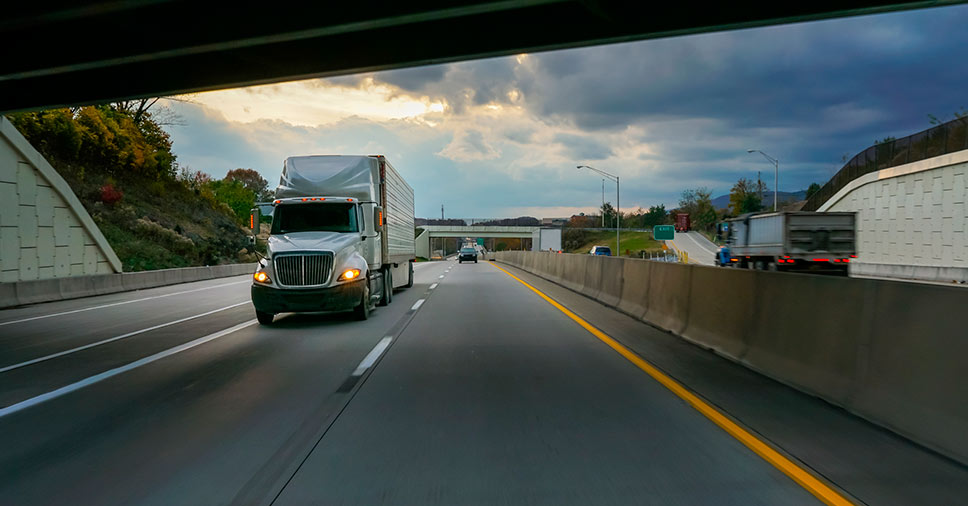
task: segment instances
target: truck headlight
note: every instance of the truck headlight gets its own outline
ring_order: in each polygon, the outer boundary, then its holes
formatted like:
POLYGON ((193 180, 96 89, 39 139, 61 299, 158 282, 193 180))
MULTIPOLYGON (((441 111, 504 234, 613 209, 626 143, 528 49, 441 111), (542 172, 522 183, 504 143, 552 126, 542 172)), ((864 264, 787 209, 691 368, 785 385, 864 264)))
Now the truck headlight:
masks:
POLYGON ((254 280, 259 283, 268 284, 272 283, 269 277, 265 272, 260 270, 254 274, 254 280))
POLYGON ((355 279, 360 276, 361 272, 360 269, 347 269, 339 276, 337 281, 347 281, 355 279))

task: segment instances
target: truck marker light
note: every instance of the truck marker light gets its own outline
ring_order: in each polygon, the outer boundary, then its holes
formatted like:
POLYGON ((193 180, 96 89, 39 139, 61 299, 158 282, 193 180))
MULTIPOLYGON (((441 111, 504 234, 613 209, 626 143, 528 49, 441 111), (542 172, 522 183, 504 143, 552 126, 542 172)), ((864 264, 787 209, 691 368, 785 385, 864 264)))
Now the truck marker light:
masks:
POLYGON ((254 274, 254 279, 258 282, 263 283, 267 283, 269 282, 269 278, 267 274, 263 271, 259 271, 254 274))
POLYGON ((304 202, 308 200, 307 198, 302 198, 302 202, 303 200, 304 202))
POLYGON ((855 258, 859 257, 855 254, 853 254, 849 256, 851 257, 849 258, 855 258))
POLYGON ((349 202, 353 202, 353 199, 351 198, 347 198, 346 201, 349 202))
POLYGON ((827 262, 830 260, 826 258, 813 258, 812 261, 819 262, 827 262))
POLYGON ((846 258, 842 260, 845 263, 849 263, 850 261, 850 259, 846 258))

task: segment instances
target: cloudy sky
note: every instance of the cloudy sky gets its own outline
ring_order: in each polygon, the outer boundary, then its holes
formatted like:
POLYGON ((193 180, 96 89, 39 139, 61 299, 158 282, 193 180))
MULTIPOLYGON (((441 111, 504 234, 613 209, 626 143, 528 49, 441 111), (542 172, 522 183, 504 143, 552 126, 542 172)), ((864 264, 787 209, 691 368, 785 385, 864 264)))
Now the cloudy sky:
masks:
MULTIPOLYGON (((171 102, 169 106, 182 116, 186 125, 170 127, 179 164, 220 177, 233 167, 257 168, 275 186, 285 157, 312 154, 385 154, 415 189, 418 217, 438 217, 443 203, 448 217, 564 216, 597 208, 601 201, 601 177, 574 167, 583 163, 621 176, 622 209, 659 204, 674 207, 682 190, 703 186, 724 195, 739 177, 754 177, 759 169, 772 188, 772 164, 746 148, 760 149, 780 160, 780 191, 795 191, 830 178, 848 158, 885 136, 901 137, 929 127, 928 113, 946 119, 968 106, 968 5, 934 9, 639 42, 219 91, 190 96, 191 103, 171 102)), ((615 202, 614 184, 608 183, 605 199, 615 202)))

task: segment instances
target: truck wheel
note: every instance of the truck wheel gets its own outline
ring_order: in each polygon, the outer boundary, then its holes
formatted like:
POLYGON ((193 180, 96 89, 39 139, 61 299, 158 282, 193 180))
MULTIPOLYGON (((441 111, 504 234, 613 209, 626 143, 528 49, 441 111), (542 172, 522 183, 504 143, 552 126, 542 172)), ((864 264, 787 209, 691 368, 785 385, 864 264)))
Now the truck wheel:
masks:
POLYGON ((409 271, 408 278, 408 282, 406 286, 408 288, 412 287, 414 278, 413 273, 414 273, 413 268, 413 261, 408 262, 409 266, 408 271, 409 271))
POLYGON ((757 270, 761 270, 759 271, 765 270, 765 266, 763 261, 756 261, 754 265, 754 269, 757 270))
POLYGON ((379 306, 386 306, 390 304, 392 300, 392 272, 389 267, 384 269, 383 278, 383 289, 381 297, 378 303, 379 306))
POLYGON ((259 323, 263 325, 268 325, 273 322, 274 314, 260 311, 256 310, 256 317, 259 323))
POLYGON ((364 284, 364 289, 360 304, 353 309, 354 318, 361 321, 369 319, 370 309, 370 303, 369 298, 370 294, 369 289, 369 284, 368 282, 364 284))
POLYGON ((769 262, 767 265, 767 270, 772 271, 774 272, 779 271, 778 265, 774 262, 769 262))

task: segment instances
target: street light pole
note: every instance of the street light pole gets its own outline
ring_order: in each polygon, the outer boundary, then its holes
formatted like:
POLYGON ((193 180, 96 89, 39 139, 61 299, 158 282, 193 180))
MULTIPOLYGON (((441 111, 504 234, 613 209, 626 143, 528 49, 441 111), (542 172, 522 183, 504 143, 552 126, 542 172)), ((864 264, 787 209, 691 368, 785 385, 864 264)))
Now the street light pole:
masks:
POLYGON ((604 213, 605 197, 604 188, 605 184, 605 180, 603 177, 602 182, 602 228, 605 228, 605 220, 604 213))
POLYGON ((778 159, 773 158, 759 150, 755 149, 748 149, 747 152, 749 153, 758 152, 774 164, 775 168, 774 200, 773 211, 776 212, 777 210, 778 183, 778 159))
MULTIPOLYGON (((578 165, 578 169, 586 168, 594 171, 606 177, 607 178, 616 182, 616 236, 617 240, 616 247, 619 256, 621 254, 620 243, 620 192, 619 177, 594 168, 586 165, 578 165)), ((604 209, 603 210, 603 220, 604 218, 604 209)), ((604 208, 604 202, 602 207, 604 208)))

